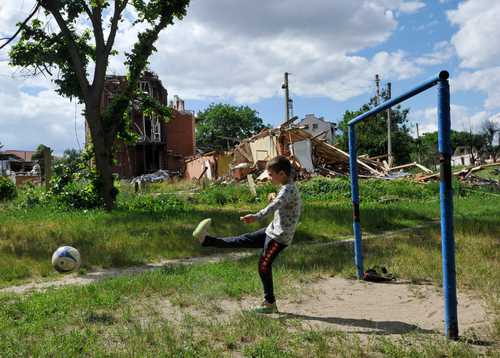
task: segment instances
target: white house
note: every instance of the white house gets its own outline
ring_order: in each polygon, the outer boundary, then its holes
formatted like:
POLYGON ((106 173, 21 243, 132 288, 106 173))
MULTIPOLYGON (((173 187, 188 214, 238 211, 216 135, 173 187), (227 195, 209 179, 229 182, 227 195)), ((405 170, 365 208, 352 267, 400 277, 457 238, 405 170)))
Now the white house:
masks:
POLYGON ((317 117, 313 114, 306 114, 305 118, 298 122, 298 126, 305 128, 303 129, 312 135, 316 136, 324 132, 319 138, 325 138, 327 143, 333 144, 335 139, 336 131, 336 124, 328 121, 323 118, 325 117, 317 117))
POLYGON ((457 147, 451 159, 451 162, 452 166, 470 166, 475 164, 474 161, 476 161, 480 158, 477 151, 474 147, 471 152, 470 148, 464 146, 460 146, 458 147, 457 147))

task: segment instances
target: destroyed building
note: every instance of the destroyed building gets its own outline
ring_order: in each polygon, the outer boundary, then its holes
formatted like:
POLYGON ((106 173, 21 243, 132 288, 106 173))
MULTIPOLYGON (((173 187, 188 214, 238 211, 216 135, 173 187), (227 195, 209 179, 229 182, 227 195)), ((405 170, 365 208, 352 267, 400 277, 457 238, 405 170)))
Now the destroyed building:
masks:
MULTIPOLYGON (((171 118, 166 122, 161 120, 155 115, 147 116, 136 106, 132 106, 131 114, 132 122, 132 130, 139 135, 139 141, 133 144, 117 143, 115 155, 116 163, 113 167, 113 172, 117 174, 122 178, 129 178, 155 172, 159 170, 178 171, 184 171, 185 158, 195 154, 195 119, 194 112, 185 109, 184 101, 177 96, 169 103, 168 98, 168 92, 157 75, 146 71, 139 84, 141 90, 165 105, 169 104, 171 108, 171 118)), ((112 97, 119 92, 126 80, 125 76, 114 76, 107 76, 101 103, 103 110, 110 102, 112 97)))
POLYGON ((36 184, 41 182, 39 165, 34 161, 32 161, 32 155, 36 152, 32 151, 7 150, 0 152, 0 176, 9 176, 18 187, 28 182, 36 184))
MULTIPOLYGON (((300 124, 292 126, 293 120, 291 120, 274 129, 267 128, 250 138, 244 139, 234 147, 232 153, 209 153, 192 158, 187 161, 187 168, 185 177, 189 179, 205 177, 212 179, 218 179, 224 177, 230 177, 236 180, 245 179, 249 173, 258 174, 263 173, 268 160, 278 155, 283 155, 290 158, 299 176, 305 178, 315 175, 340 176, 348 175, 349 154, 328 143, 317 134, 313 135, 306 131, 300 124), (227 164, 229 156, 231 160, 229 168, 227 164)), ((381 162, 360 158, 358 161, 360 174, 367 176, 383 176, 385 172, 381 162)))

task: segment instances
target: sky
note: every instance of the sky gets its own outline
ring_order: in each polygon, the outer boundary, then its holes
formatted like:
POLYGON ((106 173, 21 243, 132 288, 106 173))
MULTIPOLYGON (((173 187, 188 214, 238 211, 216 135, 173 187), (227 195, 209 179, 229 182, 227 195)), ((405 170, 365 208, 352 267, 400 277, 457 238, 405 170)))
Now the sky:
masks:
MULTIPOLYGON (((383 87, 391 81, 393 97, 435 76, 443 69, 450 71, 452 122, 453 129, 479 131, 483 120, 490 119, 500 123, 500 20, 500 1, 482 0, 291 0, 191 0, 187 16, 165 30, 156 45, 158 51, 151 57, 150 68, 159 75, 171 98, 175 93, 184 99, 187 109, 201 111, 211 104, 220 102, 249 106, 257 110, 263 121, 275 126, 284 119, 283 74, 289 72, 290 93, 294 103, 294 114, 300 117, 312 113, 338 123, 346 110, 356 110, 375 94, 374 74, 380 74, 383 87)), ((40 142, 61 153, 68 148, 82 148, 84 140, 84 122, 81 105, 59 96, 54 90, 53 78, 29 77, 25 71, 8 66, 8 48, 0 50, 0 141, 6 149, 33 150, 40 142)), ((436 89, 432 89, 404 103, 410 110, 409 118, 413 133, 417 122, 421 133, 436 130, 436 89)), ((133 25, 134 9, 127 9, 116 42, 119 55, 111 60, 108 74, 124 74, 123 57, 134 44, 140 25, 133 25)), ((17 22, 22 20, 33 10, 34 0, 1 0, 0 5, 0 39, 15 32, 17 22)))

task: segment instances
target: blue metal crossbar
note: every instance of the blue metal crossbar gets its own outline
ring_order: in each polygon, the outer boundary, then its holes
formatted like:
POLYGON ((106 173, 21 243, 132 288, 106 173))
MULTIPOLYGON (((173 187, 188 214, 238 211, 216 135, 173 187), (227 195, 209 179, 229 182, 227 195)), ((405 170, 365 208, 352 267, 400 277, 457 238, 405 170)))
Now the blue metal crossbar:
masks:
POLYGON ((445 300, 445 335, 449 338, 458 339, 457 303, 456 290, 455 251, 453 221, 453 193, 452 188, 450 135, 451 129, 450 110, 449 75, 448 71, 441 71, 437 77, 428 81, 398 97, 388 101, 361 115, 348 122, 349 128, 349 142, 351 191, 353 207, 353 222, 355 261, 358 279, 362 279, 364 274, 362 248, 362 237, 360 219, 359 193, 357 159, 356 136, 355 125, 360 122, 435 86, 438 85, 438 143, 440 159, 440 203, 442 248, 443 284, 445 300))

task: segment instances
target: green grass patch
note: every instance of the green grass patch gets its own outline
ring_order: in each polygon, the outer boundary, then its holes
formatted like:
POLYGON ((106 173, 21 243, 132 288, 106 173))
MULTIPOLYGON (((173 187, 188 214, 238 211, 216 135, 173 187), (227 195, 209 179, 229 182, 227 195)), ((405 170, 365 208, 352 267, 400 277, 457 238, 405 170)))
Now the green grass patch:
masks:
MULTIPOLYGON (((225 299, 236 300, 248 296, 260 295, 261 288, 256 269, 257 255, 235 262, 225 262, 184 267, 169 267, 131 277, 121 277, 82 287, 67 287, 24 296, 0 295, 0 356, 72 356, 76 355, 99 356, 117 355, 176 356, 192 357, 205 356, 223 357, 239 351, 245 357, 328 357, 332 356, 363 357, 374 355, 393 357, 434 357, 438 356, 467 357, 477 356, 477 350, 467 343, 449 342, 443 338, 429 337, 423 334, 408 334, 397 340, 374 335, 365 343, 354 336, 335 331, 317 331, 302 327, 298 320, 269 318, 243 312, 216 322, 218 303, 225 299), (167 300, 174 305, 171 311, 162 313, 162 304, 167 300), (179 320, 174 318, 176 312, 180 314, 179 320)), ((366 240, 364 246, 367 265, 383 264, 399 277, 415 281, 430 281, 437 285, 441 283, 438 228, 429 228, 387 239, 382 238, 366 240)), ((462 221, 457 232, 457 275, 459 287, 474 290, 484 296, 492 306, 500 293, 498 245, 499 227, 494 223, 473 227, 462 221)), ((338 275, 354 277, 352 250, 349 246, 294 245, 279 258, 274 269, 278 299, 300 291, 302 286, 322 276, 338 275)), ((492 341, 499 338, 499 307, 496 307, 494 321, 497 331, 492 332, 492 341)), ((494 346, 486 349, 486 356, 495 356, 494 346)))
MULTIPOLYGON (((84 272, 96 267, 125 267, 162 259, 213 254, 215 250, 202 250, 191 237, 192 228, 203 218, 212 217, 214 221, 214 234, 224 236, 239 234, 264 226, 267 222, 246 226, 240 223, 239 218, 242 214, 256 212, 265 205, 264 199, 268 193, 275 189, 269 184, 259 186, 257 198, 253 198, 245 185, 213 185, 194 195, 192 189, 201 190, 186 182, 170 184, 154 184, 146 190, 151 192, 135 195, 129 186, 122 184, 117 209, 111 213, 100 210, 65 210, 55 207, 38 205, 28 208, 16 203, 24 203, 23 193, 18 201, 0 205, 0 287, 38 278, 58 277, 50 265, 50 259, 54 250, 63 245, 75 246, 82 254, 84 272)), ((364 233, 374 234, 389 230, 415 227, 439 218, 439 205, 435 184, 419 185, 404 181, 371 181, 362 181, 361 219, 364 233)), ((304 206, 295 241, 301 243, 337 240, 349 237, 352 232, 352 209, 350 204, 348 182, 344 179, 317 178, 300 184, 304 206)), ((474 225, 496 218, 500 198, 480 191, 469 192, 457 190, 455 201, 455 217, 460 218, 476 213, 474 225)))

